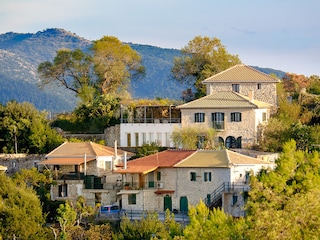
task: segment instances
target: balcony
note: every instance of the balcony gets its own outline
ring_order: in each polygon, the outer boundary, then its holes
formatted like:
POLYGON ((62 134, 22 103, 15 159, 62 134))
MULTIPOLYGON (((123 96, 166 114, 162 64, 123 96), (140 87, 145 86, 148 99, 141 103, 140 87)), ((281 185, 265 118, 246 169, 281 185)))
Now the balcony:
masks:
POLYGON ((139 190, 153 189, 157 189, 158 187, 157 182, 151 181, 143 183, 135 182, 128 182, 124 184, 121 190, 136 190, 141 189, 139 190))
POLYGON ((181 123, 181 118, 169 118, 171 119, 165 118, 122 118, 121 124, 122 123, 161 123, 163 124, 168 123, 181 123))

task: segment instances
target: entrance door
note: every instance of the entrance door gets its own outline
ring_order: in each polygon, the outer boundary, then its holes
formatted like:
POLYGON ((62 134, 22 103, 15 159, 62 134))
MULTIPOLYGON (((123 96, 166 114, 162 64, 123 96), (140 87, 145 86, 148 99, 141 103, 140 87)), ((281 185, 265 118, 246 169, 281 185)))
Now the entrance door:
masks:
POLYGON ((184 213, 188 213, 188 200, 186 196, 182 196, 181 198, 180 196, 180 212, 184 213))
POLYGON ((164 197, 164 211, 166 211, 166 209, 170 209, 168 210, 172 211, 172 200, 171 196, 167 195, 164 197))

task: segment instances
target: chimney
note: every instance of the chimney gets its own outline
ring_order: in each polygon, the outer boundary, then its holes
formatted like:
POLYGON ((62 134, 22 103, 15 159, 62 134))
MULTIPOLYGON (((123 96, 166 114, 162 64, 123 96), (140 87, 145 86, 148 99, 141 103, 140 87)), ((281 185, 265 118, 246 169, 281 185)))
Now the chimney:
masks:
POLYGON ((127 152, 124 152, 124 169, 127 169, 127 152))
POLYGON ((115 159, 117 159, 117 140, 115 140, 114 143, 114 151, 115 159))
POLYGON ((254 91, 253 90, 249 90, 248 96, 249 98, 249 100, 251 103, 254 99, 254 91))

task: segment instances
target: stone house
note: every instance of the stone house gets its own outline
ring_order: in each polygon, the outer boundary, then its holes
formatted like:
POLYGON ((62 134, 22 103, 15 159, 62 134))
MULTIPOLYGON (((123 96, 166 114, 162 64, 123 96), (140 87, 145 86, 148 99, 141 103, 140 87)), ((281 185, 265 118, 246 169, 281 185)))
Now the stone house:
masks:
POLYGON ((249 189, 248 181, 250 174, 255 174, 263 168, 273 168, 274 164, 269 162, 263 161, 228 150, 222 150, 218 151, 206 150, 189 151, 185 150, 168 150, 134 160, 128 162, 126 168, 116 170, 115 172, 123 174, 122 179, 128 182, 128 188, 123 189, 118 193, 120 205, 126 210, 161 211, 168 209, 180 212, 188 212, 188 205, 197 205, 201 199, 211 208, 216 207, 221 207, 227 212, 235 216, 244 216, 244 211, 242 208, 244 205, 246 193, 249 189))
MULTIPOLYGON (((176 107, 181 110, 181 129, 190 126, 208 129, 214 128, 216 132, 218 141, 227 148, 236 148, 249 147, 257 143, 259 132, 259 125, 266 123, 270 116, 270 109, 272 105, 240 94, 233 91, 220 91, 185 104, 176 107)), ((199 137, 199 141, 204 140, 200 135, 199 137)), ((206 146, 202 146, 204 149, 206 146)))
POLYGON ((222 142, 227 148, 232 148, 250 147, 256 143, 259 132, 258 126, 268 120, 271 113, 275 112, 277 108, 277 102, 276 85, 280 80, 243 64, 239 64, 206 79, 202 83, 206 85, 207 96, 203 98, 178 106, 142 106, 134 113, 128 114, 121 108, 120 138, 120 147, 136 147, 148 142, 157 142, 164 147, 173 147, 173 143, 171 139, 171 135, 174 129, 182 128, 191 125, 204 126, 217 129, 218 135, 218 141, 222 142), (158 114, 156 109, 161 110, 158 114))
POLYGON ((250 96, 255 99, 264 102, 268 103, 274 106, 278 105, 277 104, 277 100, 276 83, 280 82, 280 80, 276 78, 261 72, 251 67, 242 64, 238 64, 228 69, 210 77, 204 80, 203 82, 206 86, 206 91, 207 95, 211 95, 223 91, 231 91, 239 93, 245 96, 250 96))
POLYGON ((52 170, 54 180, 56 181, 56 185, 52 185, 51 190, 51 200, 65 200, 76 201, 79 196, 82 196, 86 199, 87 203, 93 206, 99 203, 104 204, 110 204, 116 201, 116 190, 121 184, 120 179, 121 175, 113 174, 113 171, 124 164, 124 162, 132 156, 132 153, 128 153, 117 149, 117 145, 113 148, 95 143, 91 142, 84 142, 76 143, 66 142, 61 145, 45 156, 45 159, 38 164, 42 165, 48 169, 52 170))

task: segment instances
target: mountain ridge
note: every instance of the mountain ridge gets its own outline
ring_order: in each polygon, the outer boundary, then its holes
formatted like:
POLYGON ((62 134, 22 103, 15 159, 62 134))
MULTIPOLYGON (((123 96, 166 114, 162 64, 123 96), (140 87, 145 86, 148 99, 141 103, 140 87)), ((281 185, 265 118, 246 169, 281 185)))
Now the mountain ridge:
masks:
MULTIPOLYGON (((42 90, 38 88, 39 80, 37 73, 37 68, 40 63, 46 61, 53 61, 57 51, 63 48, 67 48, 72 50, 78 48, 84 51, 88 50, 92 42, 66 30, 58 28, 50 28, 34 33, 19 33, 9 32, 4 34, 0 34, 0 103, 4 104, 10 100, 15 100, 19 102, 28 101, 35 105, 36 109, 57 112, 71 111, 77 106, 77 99, 70 91, 58 86, 54 86, 46 87, 42 90)), ((130 47, 138 52, 142 58, 142 64, 145 66, 146 72, 145 78, 131 82, 131 93, 133 98, 159 98, 180 99, 181 92, 190 86, 179 83, 172 79, 171 72, 174 57, 180 56, 181 51, 177 49, 162 48, 150 45, 137 44, 129 42, 130 47)), ((284 74, 279 70, 269 70, 272 72, 279 71, 278 74, 284 74)), ((265 69, 259 68, 260 71, 265 69)))

